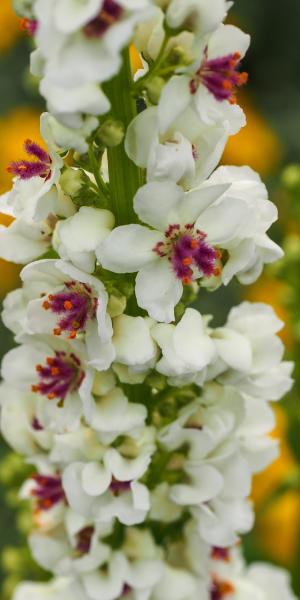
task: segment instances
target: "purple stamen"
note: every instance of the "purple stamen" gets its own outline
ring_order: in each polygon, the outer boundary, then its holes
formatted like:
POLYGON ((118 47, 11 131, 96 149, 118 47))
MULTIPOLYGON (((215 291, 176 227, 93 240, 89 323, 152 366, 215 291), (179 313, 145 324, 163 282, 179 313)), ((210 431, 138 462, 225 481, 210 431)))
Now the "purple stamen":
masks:
POLYGON ((235 103, 235 88, 242 86, 247 82, 248 77, 247 73, 238 71, 240 63, 241 56, 238 52, 214 59, 208 60, 207 55, 207 47, 204 60, 200 68, 190 82, 190 88, 191 94, 195 94, 201 82, 212 93, 216 100, 220 101, 227 100, 232 103, 235 103))
POLYGON ((220 252, 205 242, 206 234, 198 230, 195 230, 193 224, 187 224, 182 230, 179 225, 175 224, 169 227, 165 234, 165 240, 158 243, 153 250, 161 257, 168 257, 171 263, 176 276, 185 284, 191 283, 194 275, 192 267, 196 267, 204 277, 208 277, 219 274, 219 269, 216 265, 216 261, 220 258, 220 252))
POLYGON ((213 547, 211 551, 211 555, 212 559, 226 562, 230 562, 230 548, 213 547))
POLYGON ((94 532, 95 531, 93 526, 88 526, 79 531, 79 532, 76 537, 77 539, 76 549, 80 554, 84 555, 89 553, 91 547, 92 539, 94 532))
POLYGON ((38 510, 47 510, 51 509, 54 505, 62 501, 66 501, 64 492, 60 476, 52 476, 36 474, 31 477, 36 482, 36 487, 31 491, 31 495, 37 500, 37 506, 38 510))
POLYGON ((55 314, 63 316, 58 321, 58 323, 53 332, 56 335, 61 335, 62 332, 68 332, 70 339, 74 339, 80 331, 82 334, 85 330, 87 320, 95 318, 98 302, 97 298, 93 296, 92 289, 85 284, 78 282, 72 281, 65 284, 67 289, 54 295, 50 294, 43 303, 44 310, 50 310, 55 314))
POLYGON ((129 491, 131 488, 131 481, 120 481, 113 479, 110 485, 110 491, 116 496, 120 495, 121 493, 129 491))
POLYGON ((44 430, 43 426, 42 426, 37 418, 38 417, 33 417, 31 425, 34 430, 37 431, 42 431, 44 430))
POLYGON ((60 352, 56 351, 54 357, 47 357, 45 366, 37 365, 36 368, 39 378, 39 383, 32 386, 32 391, 47 396, 48 400, 56 399, 60 400, 60 403, 63 403, 68 393, 71 393, 78 389, 84 378, 85 374, 81 368, 81 361, 72 353, 68 355, 64 352, 60 352))
POLYGON ((41 148, 38 144, 27 139, 24 144, 25 151, 29 156, 33 156, 37 160, 29 161, 27 160, 13 161, 8 165, 7 171, 12 174, 19 177, 25 181, 34 177, 40 177, 47 180, 51 177, 51 159, 48 153, 41 148))
POLYGON ((100 37, 105 34, 110 27, 120 20, 122 16, 123 12, 123 7, 118 4, 115 0, 104 0, 102 7, 97 17, 90 21, 84 28, 84 32, 86 36, 92 38, 96 38, 100 37))

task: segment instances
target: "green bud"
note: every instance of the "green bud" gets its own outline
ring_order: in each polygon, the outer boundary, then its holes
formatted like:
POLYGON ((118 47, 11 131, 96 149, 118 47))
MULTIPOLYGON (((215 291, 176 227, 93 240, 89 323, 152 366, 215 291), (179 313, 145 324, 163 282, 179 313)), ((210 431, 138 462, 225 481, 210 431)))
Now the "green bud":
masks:
POLYGON ((165 84, 165 82, 163 78, 158 76, 156 76, 152 78, 146 83, 145 82, 145 87, 150 101, 154 104, 158 104, 162 90, 165 84))
POLYGON ((300 165, 294 164, 292 164, 285 168, 282 174, 282 182, 289 190, 293 191, 297 189, 300 189, 300 165))
POLYGON ((154 372, 148 375, 145 381, 146 384, 155 389, 159 391, 163 391, 166 387, 167 386, 167 382, 166 377, 158 373, 154 372))
POLYGON ((72 198, 76 197, 79 193, 83 184, 85 183, 83 173, 80 169, 73 168, 69 167, 62 174, 60 178, 60 184, 62 189, 66 194, 72 198))
POLYGON ((13 547, 7 547, 3 549, 2 558, 2 563, 3 567, 6 571, 14 573, 22 571, 23 560, 23 556, 21 550, 13 547))
POLYGON ((125 310, 127 302, 126 297, 123 295, 111 295, 109 299, 108 305, 107 309, 109 314, 112 318, 116 317, 122 314, 125 310))
POLYGON ((191 60, 186 51, 184 47, 180 46, 174 46, 170 51, 169 55, 168 56, 168 63, 175 66, 180 64, 181 65, 185 65, 190 64, 191 60))
POLYGON ((107 119, 100 127, 97 133, 97 139, 103 146, 108 147, 114 147, 119 145, 123 140, 125 133, 125 128, 123 122, 112 119, 107 119))

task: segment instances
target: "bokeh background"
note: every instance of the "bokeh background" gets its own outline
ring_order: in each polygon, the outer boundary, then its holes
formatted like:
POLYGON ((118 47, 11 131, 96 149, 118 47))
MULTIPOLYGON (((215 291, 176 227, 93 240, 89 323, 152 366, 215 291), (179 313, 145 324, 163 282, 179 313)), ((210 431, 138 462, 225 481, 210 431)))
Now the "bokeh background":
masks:
MULTIPOLYGON (((202 292, 199 302, 200 310, 214 314, 215 323, 223 323, 229 307, 245 299, 270 303, 286 323, 282 336, 287 348, 287 357, 295 361, 295 387, 282 404, 276 406, 277 426, 274 435, 281 440, 281 456, 267 471, 257 477, 254 483, 253 494, 257 515, 255 530, 245 538, 246 555, 249 561, 264 559, 286 567, 291 571, 295 591, 300 597, 300 47, 299 43, 300 11, 300 0, 236 0, 234 9, 230 12, 230 21, 252 34, 252 45, 244 65, 250 76, 248 86, 239 99, 247 114, 248 126, 228 143, 223 159, 223 163, 240 165, 248 164, 259 172, 267 184, 272 199, 278 206, 280 218, 271 235, 285 248, 285 258, 278 264, 266 270, 258 283, 246 289, 236 284, 211 295, 202 292)), ((13 13, 10 0, 0 1, 0 194, 9 189, 11 176, 6 171, 8 161, 22 157, 22 144, 26 137, 39 141, 39 116, 44 107, 38 95, 37 82, 28 74, 28 58, 32 42, 21 29, 19 20, 13 13)), ((0 599, 9 599, 14 585, 20 578, 47 578, 31 561, 26 545, 26 533, 31 524, 27 508, 18 500, 17 491, 28 467, 2 443, 0 447, 0 520, 1 524, 0 599)), ((19 268, 0 260, 0 298, 19 285, 19 268)), ((1 356, 14 344, 10 334, 1 324, 0 335, 0 352, 1 356)), ((0 223, 8 225, 8 218, 2 214, 0 204, 0 223)))

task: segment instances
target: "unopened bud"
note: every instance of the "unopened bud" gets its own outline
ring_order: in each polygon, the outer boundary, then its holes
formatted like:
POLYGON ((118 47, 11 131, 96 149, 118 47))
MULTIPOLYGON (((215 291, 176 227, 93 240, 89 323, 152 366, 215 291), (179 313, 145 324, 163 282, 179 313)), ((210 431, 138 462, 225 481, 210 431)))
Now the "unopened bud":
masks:
POLYGON ((170 52, 168 56, 168 62, 172 65, 178 65, 189 64, 190 61, 190 57, 189 57, 185 48, 181 46, 174 46, 170 51, 170 52))
POLYGON ((108 305, 107 309, 109 314, 112 318, 116 317, 122 314, 125 310, 127 302, 126 297, 123 295, 118 296, 114 295, 111 295, 109 299, 108 305))
POLYGON ((163 78, 158 76, 155 76, 148 82, 145 85, 149 99, 153 104, 158 104, 162 90, 165 84, 165 82, 163 78))
POLYGON ((77 196, 81 188, 84 183, 84 177, 83 173, 80 169, 72 168, 67 168, 63 173, 60 178, 60 183, 61 187, 65 194, 73 198, 77 196))
POLYGON ((107 119, 100 127, 97 134, 97 139, 103 146, 108 147, 114 147, 119 145, 123 140, 125 134, 125 130, 124 126, 122 122, 111 119, 107 119))

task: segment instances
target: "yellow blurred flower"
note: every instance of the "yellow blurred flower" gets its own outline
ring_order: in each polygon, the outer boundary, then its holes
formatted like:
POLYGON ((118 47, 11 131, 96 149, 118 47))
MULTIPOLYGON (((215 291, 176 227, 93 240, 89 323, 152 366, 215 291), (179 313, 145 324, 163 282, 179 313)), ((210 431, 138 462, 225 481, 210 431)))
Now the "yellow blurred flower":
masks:
POLYGON ((1 116, 0 121, 0 193, 7 191, 11 186, 12 176, 5 170, 11 160, 18 160, 24 156, 23 144, 25 139, 29 138, 40 143, 42 142, 39 129, 39 123, 40 113, 32 108, 26 107, 20 107, 5 115, 1 116))
POLYGON ((1 0, 0 17, 0 29, 1 33, 0 40, 0 52, 4 52, 14 44, 21 33, 20 26, 20 20, 14 12, 12 6, 12 0, 1 0))
POLYGON ((282 155, 282 148, 279 140, 275 133, 266 121, 252 105, 249 100, 245 100, 243 96, 239 95, 239 104, 241 104, 246 114, 247 120, 247 125, 236 135, 230 138, 225 150, 222 160, 223 164, 248 165, 258 172, 263 176, 269 175, 279 165, 282 155))
POLYGON ((293 472, 296 466, 296 462, 289 448, 286 438, 288 423, 286 415, 281 407, 276 406, 277 426, 273 435, 281 441, 280 456, 267 470, 255 477, 252 497, 255 501, 258 512, 256 524, 256 532, 262 546, 272 559, 288 566, 292 564, 295 554, 299 537, 300 523, 300 494, 294 491, 287 492, 269 505, 265 511, 260 512, 259 509, 263 502, 280 486, 287 476, 293 472))
POLYGON ((130 59, 132 74, 134 75, 138 69, 139 69, 143 68, 143 64, 139 52, 138 52, 133 44, 131 44, 129 49, 130 53, 130 59))

